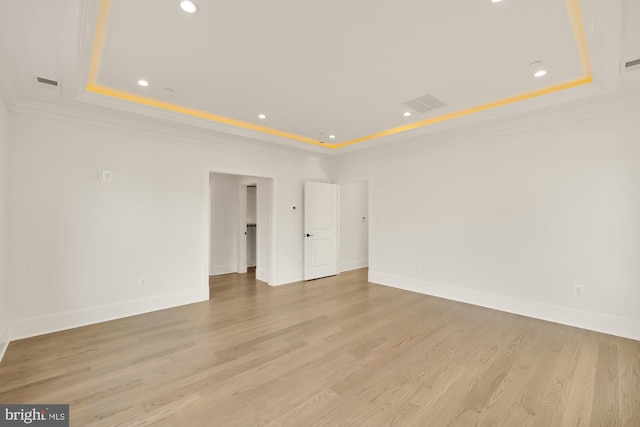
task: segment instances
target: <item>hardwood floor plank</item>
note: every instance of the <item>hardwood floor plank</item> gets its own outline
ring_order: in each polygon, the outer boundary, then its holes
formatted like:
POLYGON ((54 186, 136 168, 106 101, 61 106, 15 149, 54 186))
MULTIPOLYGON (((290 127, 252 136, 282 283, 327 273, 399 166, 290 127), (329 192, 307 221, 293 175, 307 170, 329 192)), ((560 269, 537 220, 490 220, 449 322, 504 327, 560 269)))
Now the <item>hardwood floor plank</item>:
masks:
MULTIPOLYGON (((311 414, 305 424, 329 425, 339 422, 349 425, 365 425, 371 422, 382 422, 388 418, 391 419, 394 408, 400 407, 425 384, 443 373, 441 367, 456 363, 456 355, 464 354, 479 343, 468 339, 463 330, 446 321, 443 327, 436 333, 426 337, 421 346, 426 351, 412 354, 400 353, 394 361, 394 366, 400 367, 393 370, 371 371, 371 375, 366 376, 342 392, 340 403, 316 413, 311 414), (372 411, 370 406, 374 402, 379 411, 372 411)), ((485 327, 490 328, 491 321, 485 327)))
POLYGON ((558 356, 555 366, 551 372, 550 379, 539 402, 537 414, 543 425, 560 425, 562 421, 571 389, 572 388, 581 348, 583 344, 582 336, 585 334, 578 333, 572 334, 568 334, 558 356))
POLYGON ((431 418, 436 425, 474 425, 478 420, 483 409, 487 404, 493 393, 498 389, 511 365, 515 362, 515 354, 536 328, 537 323, 528 323, 522 318, 516 317, 506 329, 486 340, 478 348, 482 350, 475 354, 475 359, 467 361, 467 369, 459 382, 446 393, 441 396, 431 408, 431 418))
POLYGON ((574 426, 589 426, 591 422, 592 408, 598 363, 599 343, 598 334, 590 331, 583 331, 579 344, 580 348, 576 363, 571 389, 564 412, 561 425, 574 426))
POLYGON ((519 425, 524 425, 527 419, 532 418, 522 401, 522 397, 526 396, 527 385, 533 384, 535 378, 540 375, 540 371, 548 368, 543 363, 549 357, 551 348, 549 337, 549 332, 553 325, 540 322, 537 329, 533 330, 529 336, 529 340, 514 362, 501 383, 490 397, 477 420, 475 425, 480 426, 519 425))
MULTIPOLYGON (((382 417, 381 410, 386 410, 394 401, 398 401, 398 406, 408 399, 411 394, 402 393, 405 384, 411 381, 413 371, 419 371, 420 359, 425 355, 409 351, 405 348, 396 346, 399 340, 394 340, 384 350, 370 353, 366 364, 356 364, 357 368, 343 379, 331 385, 331 389, 340 395, 340 399, 311 414, 303 424, 308 425, 336 425, 340 423, 347 425, 366 425, 373 415, 376 419, 382 417), (386 370, 385 366, 391 363, 403 369, 386 370), (373 402, 378 411, 372 411, 370 406, 373 402)), ((448 342, 453 346, 455 327, 450 328, 443 328, 436 333, 422 337, 415 345, 436 345, 445 346, 448 342)), ((405 342, 403 338, 398 339, 405 342)))
POLYGON ((640 417, 640 342, 633 341, 368 283, 366 270, 354 270, 334 277, 273 288, 255 280, 254 273, 210 278, 210 301, 12 342, 0 367, 0 402, 23 403, 70 403, 71 426, 307 426, 610 426, 638 426, 640 417))
POLYGON ((340 396, 328 388, 324 388, 317 392, 313 392, 310 397, 305 396, 302 401, 294 400, 289 410, 285 407, 281 416, 277 411, 275 416, 271 420, 267 416, 263 421, 256 423, 256 427, 262 427, 297 426, 308 413, 313 411, 315 407, 323 404, 328 401, 336 401, 340 396))
POLYGON ((637 342, 621 338, 619 341, 619 368, 620 402, 621 426, 626 427, 631 427, 640 425, 640 347, 637 342))
POLYGON ((593 413, 591 419, 591 425, 600 427, 605 426, 616 426, 620 425, 620 415, 618 355, 618 347, 616 341, 608 337, 601 337, 599 341, 598 366, 596 373, 596 381, 593 402, 593 413))

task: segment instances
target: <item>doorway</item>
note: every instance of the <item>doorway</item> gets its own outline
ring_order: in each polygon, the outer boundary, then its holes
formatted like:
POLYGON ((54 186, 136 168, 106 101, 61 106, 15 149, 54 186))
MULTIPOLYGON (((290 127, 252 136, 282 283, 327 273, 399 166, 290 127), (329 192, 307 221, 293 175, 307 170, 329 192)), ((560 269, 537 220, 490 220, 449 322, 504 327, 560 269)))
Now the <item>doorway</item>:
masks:
POLYGON ((369 232, 370 228, 369 213, 370 199, 369 194, 370 186, 368 180, 340 182, 339 201, 340 205, 339 262, 340 272, 369 267, 369 232))
POLYGON ((273 182, 271 178, 216 172, 208 172, 209 190, 208 196, 209 214, 208 222, 209 250, 208 264, 209 268, 209 277, 238 273, 247 273, 247 264, 255 266, 256 279, 271 284, 274 272, 271 261, 273 254, 272 230, 274 225, 273 200, 273 182), (247 248, 248 223, 252 225, 255 236, 251 250, 254 256, 251 260, 247 248), (253 213, 247 212, 250 206, 253 213))
POLYGON ((369 235, 370 227, 369 214, 370 200, 369 193, 370 189, 369 180, 342 181, 339 185, 316 182, 305 182, 304 280, 309 280, 336 274, 345 271, 365 268, 369 267, 369 235))

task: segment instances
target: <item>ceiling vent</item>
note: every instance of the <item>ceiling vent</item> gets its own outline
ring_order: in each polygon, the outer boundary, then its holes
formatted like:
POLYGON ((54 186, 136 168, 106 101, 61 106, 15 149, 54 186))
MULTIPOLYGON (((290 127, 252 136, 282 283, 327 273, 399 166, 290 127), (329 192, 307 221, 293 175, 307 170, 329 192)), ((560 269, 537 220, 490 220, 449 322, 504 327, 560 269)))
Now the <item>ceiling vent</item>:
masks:
POLYGON ((422 114, 431 111, 447 106, 443 102, 439 100, 430 94, 426 94, 421 96, 402 103, 404 106, 408 107, 417 112, 422 114))
POLYGON ((34 86, 50 90, 60 90, 61 86, 60 82, 50 79, 42 77, 36 76, 35 76, 33 80, 34 86))
POLYGON ((638 70, 640 70, 640 58, 638 59, 627 61, 622 63, 622 71, 627 72, 638 70))
POLYGON ((56 81, 40 77, 38 77, 36 78, 38 83, 49 85, 57 87, 58 86, 58 82, 56 81))

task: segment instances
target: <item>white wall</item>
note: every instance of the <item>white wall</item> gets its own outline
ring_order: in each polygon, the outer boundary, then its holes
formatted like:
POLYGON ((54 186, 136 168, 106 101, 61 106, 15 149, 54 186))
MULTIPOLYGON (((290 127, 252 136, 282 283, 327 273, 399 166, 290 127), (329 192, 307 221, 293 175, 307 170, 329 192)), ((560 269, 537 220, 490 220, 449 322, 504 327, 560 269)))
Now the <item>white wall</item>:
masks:
POLYGON ((348 182, 340 183, 340 270, 343 271, 367 267, 368 263, 368 228, 369 224, 368 207, 368 186, 366 181, 354 181, 348 182))
MULTIPOLYGON (((291 203, 300 203, 304 180, 327 180, 324 161, 315 157, 245 149, 242 144, 217 141, 198 142, 172 136, 161 129, 148 132, 43 117, 21 113, 12 115, 10 169, 8 243, 10 247, 8 277, 12 339, 29 336, 200 300, 207 299, 209 198, 208 173, 212 171, 272 177, 278 217, 274 240, 277 246, 273 283, 277 284, 302 279, 301 247, 302 225, 296 214, 292 215, 288 208, 291 203), (94 175, 100 170, 112 170, 112 182, 98 181, 94 175), (148 285, 138 286, 139 276, 147 276, 148 285)), ((137 125, 126 125, 136 130, 137 125)))
MULTIPOLYGON (((546 126, 543 118, 534 130, 476 138, 471 134, 457 142, 427 148, 397 149, 363 157, 351 156, 339 162, 339 179, 370 178, 371 213, 370 279, 375 282, 629 337, 640 338, 640 124, 637 110, 610 116, 546 126), (574 284, 584 285, 586 295, 579 297, 574 295, 574 284)), ((425 144, 435 142, 432 136, 425 144)))
POLYGON ((211 202, 212 206, 211 225, 211 252, 210 275, 217 275, 238 272, 238 244, 239 196, 240 176, 234 175, 211 173, 211 187, 212 193, 211 202))
POLYGON ((7 169, 7 156, 9 143, 8 139, 9 123, 9 113, 1 96, 0 99, 0 361, 9 343, 8 320, 7 314, 8 304, 6 298, 7 280, 5 258, 6 260, 6 223, 7 199, 6 195, 7 177, 8 173, 7 169))

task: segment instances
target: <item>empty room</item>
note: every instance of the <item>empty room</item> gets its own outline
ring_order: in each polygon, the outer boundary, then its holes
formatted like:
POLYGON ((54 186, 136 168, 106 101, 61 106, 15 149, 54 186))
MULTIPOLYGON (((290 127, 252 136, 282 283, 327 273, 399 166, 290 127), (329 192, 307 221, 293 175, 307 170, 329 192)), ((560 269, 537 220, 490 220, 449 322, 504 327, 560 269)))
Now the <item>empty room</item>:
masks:
POLYGON ((640 426, 640 25, 640 0, 402 0, 398 1, 48 0, 0 1, 0 425, 147 426, 640 426))

